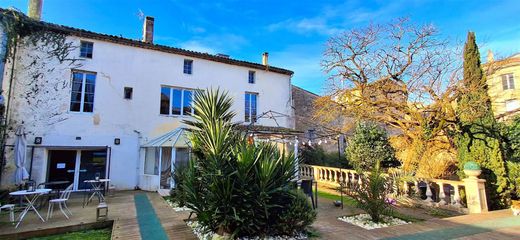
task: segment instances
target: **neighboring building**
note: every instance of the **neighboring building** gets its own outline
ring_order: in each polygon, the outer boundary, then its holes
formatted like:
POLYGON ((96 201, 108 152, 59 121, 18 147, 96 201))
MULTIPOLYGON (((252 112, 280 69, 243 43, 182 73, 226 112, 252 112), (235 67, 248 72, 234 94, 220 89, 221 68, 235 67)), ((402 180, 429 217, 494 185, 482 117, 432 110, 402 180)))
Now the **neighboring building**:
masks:
POLYGON ((517 115, 520 113, 520 53, 501 60, 494 60, 491 50, 488 54, 487 62, 484 66, 487 76, 488 91, 495 117, 501 120, 505 120, 517 115))
POLYGON ((293 85, 292 90, 293 107, 294 111, 295 129, 301 133, 298 136, 300 143, 308 145, 309 141, 315 146, 319 146, 328 152, 337 152, 338 150, 337 142, 338 130, 342 128, 341 124, 344 124, 340 121, 337 121, 337 125, 333 126, 321 122, 314 117, 315 111, 315 103, 317 99, 321 97, 321 96, 301 88, 293 85))
MULTIPOLYGON (((189 119, 194 112, 191 98, 195 89, 218 88, 227 92, 234 100, 233 109, 236 113, 234 121, 249 125, 264 126, 273 131, 277 129, 292 129, 294 124, 291 95, 291 81, 292 71, 268 65, 268 55, 264 54, 262 64, 231 59, 224 55, 215 55, 153 44, 153 18, 147 17, 144 24, 142 41, 113 36, 39 21, 34 22, 35 26, 47 33, 65 36, 64 42, 71 45, 70 52, 63 58, 45 58, 51 47, 38 42, 33 46, 28 41, 18 46, 14 63, 7 61, 3 75, 2 95, 6 98, 8 131, 7 146, 14 144, 14 131, 20 124, 24 126, 29 145, 26 165, 36 183, 66 179, 74 184, 74 190, 85 188, 84 180, 98 177, 111 179, 111 183, 118 189, 133 189, 137 186, 146 190, 169 189, 172 185, 171 172, 176 165, 187 161, 189 154, 188 145, 182 120, 189 119), (259 118, 261 114, 269 111, 282 113, 290 117, 277 119, 259 118)), ((11 184, 14 168, 12 147, 7 147, 6 152, 7 166, 2 176, 2 185, 11 184)), ((2 17, 7 17, 8 10, 0 9, 2 17)))

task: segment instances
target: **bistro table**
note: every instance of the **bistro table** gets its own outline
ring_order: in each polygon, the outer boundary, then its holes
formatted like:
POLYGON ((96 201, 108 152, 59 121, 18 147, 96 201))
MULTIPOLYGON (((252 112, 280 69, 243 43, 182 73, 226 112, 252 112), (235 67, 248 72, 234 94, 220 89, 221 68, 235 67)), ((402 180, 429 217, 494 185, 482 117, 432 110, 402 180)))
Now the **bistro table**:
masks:
POLYGON ((91 195, 88 199, 86 203, 88 204, 94 196, 98 195, 99 202, 105 202, 105 198, 103 194, 103 184, 110 182, 110 179, 101 179, 95 180, 86 180, 83 182, 91 184, 93 193, 91 195))
POLYGON ((11 192, 10 195, 13 196, 23 196, 27 202, 27 204, 25 208, 22 212, 19 217, 18 222, 15 227, 16 228, 18 227, 26 215, 28 211, 33 210, 44 223, 45 221, 34 206, 34 204, 41 195, 47 194, 52 190, 50 189, 37 189, 33 191, 22 190, 20 191, 11 192))

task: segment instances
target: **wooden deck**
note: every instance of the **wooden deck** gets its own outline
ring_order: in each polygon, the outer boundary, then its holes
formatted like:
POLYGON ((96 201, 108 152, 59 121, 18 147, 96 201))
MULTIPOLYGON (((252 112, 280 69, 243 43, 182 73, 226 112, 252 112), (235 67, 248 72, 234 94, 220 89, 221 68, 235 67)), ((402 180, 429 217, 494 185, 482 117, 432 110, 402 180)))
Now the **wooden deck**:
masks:
MULTIPOLYGON (((332 206, 332 200, 320 199, 318 213, 318 219, 312 226, 320 235, 320 239, 473 239, 520 239, 520 217, 513 218, 510 210, 497 211, 483 214, 466 215, 448 218, 440 219, 425 214, 424 210, 410 209, 400 209, 399 212, 425 219, 425 221, 416 223, 380 229, 367 230, 335 219, 340 216, 360 213, 359 209, 347 207, 343 210, 332 206)), ((68 221, 58 210, 50 220, 44 223, 39 220, 34 213, 30 212, 25 221, 16 229, 10 224, 0 224, 0 239, 24 239, 30 237, 62 233, 68 231, 75 231, 85 229, 106 227, 112 224, 112 239, 129 240, 142 239, 136 215, 136 210, 133 196, 138 193, 146 193, 141 191, 121 191, 112 196, 106 198, 109 208, 109 217, 107 221, 97 222, 95 218, 96 214, 96 206, 95 202, 84 208, 82 206, 82 195, 72 197, 69 205, 74 215, 68 221)), ((176 212, 156 193, 147 192, 146 194, 169 239, 197 239, 189 227, 183 221, 188 218, 189 212, 176 212)), ((2 215, 1 221, 6 221, 8 216, 2 215)), ((48 213, 46 208, 39 212, 43 214, 48 213)))
MULTIPOLYGON (((106 221, 96 222, 96 210, 97 202, 94 201, 84 208, 82 207, 83 195, 76 193, 72 195, 68 205, 73 214, 70 219, 66 219, 59 210, 55 210, 53 217, 46 222, 41 222, 33 212, 29 212, 27 216, 19 227, 16 230, 13 225, 7 224, 0 225, 0 239, 23 239, 31 237, 61 233, 92 228, 102 228, 113 224, 112 229, 112 239, 122 239, 126 240, 141 239, 139 227, 136 216, 134 197, 135 193, 144 193, 141 191, 120 191, 111 196, 107 197, 107 203, 109 207, 109 217, 106 221)), ((184 221, 188 216, 188 212, 176 212, 156 193, 148 192, 147 195, 165 231, 170 239, 196 239, 190 228, 186 225, 184 221)), ((47 213, 47 208, 43 208, 39 211, 45 218, 47 213)), ((3 215, 1 221, 7 221, 7 216, 3 215)))

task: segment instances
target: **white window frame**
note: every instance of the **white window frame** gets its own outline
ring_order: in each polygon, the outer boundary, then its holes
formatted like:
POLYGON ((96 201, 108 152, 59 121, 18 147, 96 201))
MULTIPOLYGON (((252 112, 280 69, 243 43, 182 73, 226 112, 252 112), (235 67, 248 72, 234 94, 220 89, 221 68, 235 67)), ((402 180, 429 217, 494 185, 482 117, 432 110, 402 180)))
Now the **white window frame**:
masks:
POLYGON ((71 90, 69 96, 70 96, 69 105, 69 112, 74 113, 85 113, 89 114, 94 112, 94 105, 96 101, 95 98, 96 94, 97 74, 98 73, 93 72, 78 70, 72 70, 71 73, 71 90), (78 111, 72 111, 71 108, 70 104, 72 103, 72 93, 73 89, 72 89, 74 78, 74 74, 77 73, 82 73, 83 75, 81 93, 80 110, 78 111), (87 74, 91 74, 95 76, 94 93, 94 99, 92 103, 92 112, 85 112, 84 109, 85 100, 86 82, 86 78, 87 74))
POLYGON ((174 87, 162 85, 161 88, 169 88, 170 92, 169 97, 169 103, 168 114, 159 113, 161 114, 159 115, 168 116, 190 116, 194 115, 193 100, 194 93, 195 91, 193 89, 185 88, 174 87), (180 114, 173 114, 172 111, 173 90, 181 90, 181 109, 180 114), (184 106, 184 95, 185 91, 190 91, 192 95, 192 100, 190 105, 191 107, 191 115, 185 115, 183 110, 184 106))
POLYGON ((510 112, 515 111, 520 109, 520 100, 518 99, 510 99, 505 101, 504 108, 506 112, 510 112), (508 107, 509 104, 513 105, 513 103, 516 103, 516 108, 513 108, 509 107, 511 109, 508 109, 508 107))
POLYGON ((248 112, 245 112, 244 117, 244 122, 247 122, 249 123, 258 121, 258 106, 259 94, 254 92, 245 92, 244 95, 244 105, 247 100, 248 95, 250 99, 249 100, 250 105, 249 106, 248 112), (255 100, 256 108, 256 113, 254 121, 253 122, 251 111, 252 110, 251 97, 253 95, 257 96, 256 97, 256 102, 255 100), (249 120, 247 121, 246 118, 248 115, 249 113, 249 120))
POLYGON ((507 90, 511 90, 515 89, 514 77, 513 73, 510 73, 506 74, 500 75, 500 80, 504 91, 507 90), (504 88, 503 79, 504 75, 506 78, 506 88, 504 88))

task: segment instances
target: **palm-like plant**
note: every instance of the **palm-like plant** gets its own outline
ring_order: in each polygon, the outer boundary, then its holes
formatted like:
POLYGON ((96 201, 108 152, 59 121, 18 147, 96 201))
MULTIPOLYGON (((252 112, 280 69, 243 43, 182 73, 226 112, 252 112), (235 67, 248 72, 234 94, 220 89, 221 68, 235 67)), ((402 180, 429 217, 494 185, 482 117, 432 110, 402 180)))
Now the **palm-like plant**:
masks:
POLYGON ((350 190, 349 195, 355 199, 358 207, 366 212, 374 222, 382 222, 382 215, 390 215, 392 211, 391 205, 386 202, 386 198, 389 192, 389 185, 380 166, 380 162, 378 160, 368 175, 364 175, 362 171, 358 170, 359 176, 364 178, 361 185, 354 185, 350 190))
MULTIPOLYGON (((278 150, 275 146, 268 144, 248 144, 244 135, 234 129, 236 125, 231 122, 235 114, 231 111, 232 101, 226 94, 218 90, 195 91, 194 98, 194 109, 196 113, 194 120, 184 122, 193 128, 190 138, 192 143, 194 156, 186 170, 184 181, 179 185, 186 198, 186 205, 194 210, 200 223, 221 235, 242 236, 258 236, 276 234, 292 234, 295 227, 286 226, 282 223, 287 221, 287 210, 299 195, 294 194, 291 180, 295 173, 295 167, 296 161, 294 156, 278 150)), ((307 208, 299 206, 298 211, 307 211, 311 214, 302 214, 302 221, 297 221, 304 224, 298 228, 304 228, 314 220, 315 214, 307 202, 307 208)))

